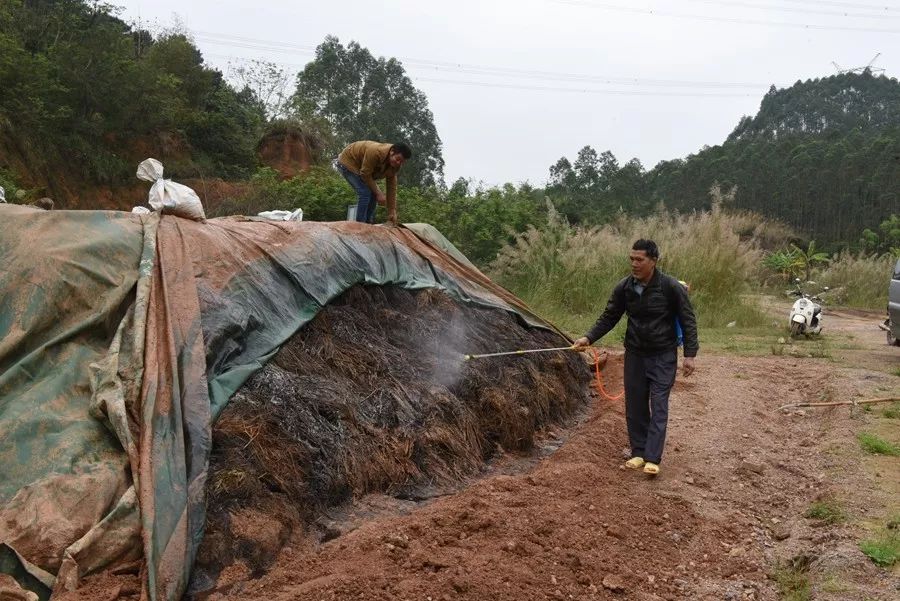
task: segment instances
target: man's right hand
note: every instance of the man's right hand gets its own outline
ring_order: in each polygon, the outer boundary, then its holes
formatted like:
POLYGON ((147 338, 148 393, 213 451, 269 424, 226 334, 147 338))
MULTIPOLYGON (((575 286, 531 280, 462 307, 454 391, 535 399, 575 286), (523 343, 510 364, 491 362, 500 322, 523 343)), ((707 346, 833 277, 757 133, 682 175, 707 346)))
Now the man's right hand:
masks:
POLYGON ((387 219, 387 223, 393 226, 398 226, 398 219, 397 212, 395 211, 389 211, 387 219))
POLYGON ((576 340, 575 340, 571 348, 576 351, 582 351, 587 349, 591 344, 587 337, 582 337, 576 340))
POLYGON ((377 204, 381 206, 385 206, 386 204, 386 196, 382 193, 379 191, 375 196, 377 204))

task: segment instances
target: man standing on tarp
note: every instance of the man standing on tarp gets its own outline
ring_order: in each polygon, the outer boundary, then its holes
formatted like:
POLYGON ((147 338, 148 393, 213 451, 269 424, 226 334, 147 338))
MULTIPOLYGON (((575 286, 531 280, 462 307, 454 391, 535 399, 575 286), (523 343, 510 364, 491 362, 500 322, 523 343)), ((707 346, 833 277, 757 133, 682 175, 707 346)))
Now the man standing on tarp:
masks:
POLYGON ((680 322, 683 333, 684 351, 683 372, 686 377, 694 372, 694 361, 699 349, 696 321, 686 288, 676 279, 656 269, 660 251, 654 241, 641 239, 635 242, 630 253, 631 274, 616 285, 604 312, 586 335, 574 342, 573 349, 583 350, 612 330, 625 312, 628 316, 626 335, 624 371, 627 425, 631 448, 631 457, 624 465, 630 469, 643 469, 644 473, 654 476, 659 474, 666 434, 669 395, 675 380, 677 368, 677 350, 676 319, 680 322))
POLYGON ((374 223, 376 205, 386 205, 389 223, 397 226, 397 209, 396 204, 397 174, 402 164, 413 155, 409 146, 403 143, 390 144, 371 141, 358 141, 350 144, 342 151, 334 163, 335 168, 347 181, 357 194, 356 222, 374 223), (386 195, 381 191, 376 182, 380 179, 386 179, 386 195))

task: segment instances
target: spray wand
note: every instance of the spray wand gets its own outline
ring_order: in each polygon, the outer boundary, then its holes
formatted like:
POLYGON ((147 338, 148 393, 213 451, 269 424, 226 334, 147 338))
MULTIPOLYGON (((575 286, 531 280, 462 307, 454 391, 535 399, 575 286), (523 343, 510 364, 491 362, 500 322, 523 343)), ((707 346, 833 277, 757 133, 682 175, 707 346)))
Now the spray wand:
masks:
MULTIPOLYGON (((575 351, 576 349, 571 346, 539 349, 520 350, 482 354, 464 355, 464 360, 468 361, 475 359, 504 356, 518 355, 522 355, 534 353, 564 351, 575 351)), ((606 399, 612 401, 620 400, 624 395, 624 390, 619 395, 615 396, 610 395, 605 389, 603 385, 600 367, 601 359, 600 354, 596 348, 589 348, 594 357, 594 369, 596 377, 596 383, 597 389, 601 396, 606 399)))
POLYGON ((474 359, 503 356, 516 355, 545 352, 564 351, 569 351, 574 350, 570 345, 565 347, 548 348, 540 349, 521 350, 481 354, 464 355, 464 360, 468 361, 474 359))

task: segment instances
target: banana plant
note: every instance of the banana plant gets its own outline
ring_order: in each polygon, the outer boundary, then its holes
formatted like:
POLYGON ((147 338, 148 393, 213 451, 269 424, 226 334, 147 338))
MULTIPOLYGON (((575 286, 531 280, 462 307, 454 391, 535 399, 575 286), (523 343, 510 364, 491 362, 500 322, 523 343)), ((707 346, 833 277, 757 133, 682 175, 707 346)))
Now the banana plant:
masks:
POLYGON ((808 249, 803 249, 791 243, 792 250, 800 269, 804 270, 806 282, 810 280, 812 267, 816 264, 826 264, 832 262, 828 253, 817 250, 815 246, 815 240, 809 242, 808 249))

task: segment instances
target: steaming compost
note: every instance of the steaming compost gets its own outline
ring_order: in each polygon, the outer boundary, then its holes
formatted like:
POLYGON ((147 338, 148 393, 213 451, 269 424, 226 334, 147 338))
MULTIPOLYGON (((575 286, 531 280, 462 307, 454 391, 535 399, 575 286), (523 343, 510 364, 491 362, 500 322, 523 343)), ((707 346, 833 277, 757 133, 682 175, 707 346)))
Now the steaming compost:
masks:
POLYGON ((463 351, 558 346, 566 340, 547 329, 525 327, 509 312, 458 304, 440 290, 410 291, 390 286, 356 286, 328 305, 235 394, 213 429, 213 444, 208 485, 207 529, 195 569, 194 590, 209 586, 223 567, 241 560, 256 576, 263 572, 293 533, 310 527, 320 510, 368 492, 379 491, 405 498, 420 498, 443 485, 451 484, 479 471, 498 451, 528 452, 539 429, 567 421, 586 404, 590 373, 583 358, 571 351, 463 362, 463 351))

